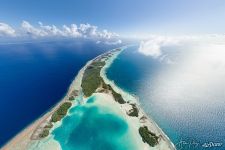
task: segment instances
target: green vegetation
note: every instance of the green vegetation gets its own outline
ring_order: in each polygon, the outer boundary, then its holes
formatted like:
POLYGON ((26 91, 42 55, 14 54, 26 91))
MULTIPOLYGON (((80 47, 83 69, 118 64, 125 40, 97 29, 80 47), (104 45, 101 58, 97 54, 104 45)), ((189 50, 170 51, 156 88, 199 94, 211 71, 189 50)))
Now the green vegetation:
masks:
POLYGON ((78 95, 79 90, 78 92, 78 90, 73 90, 70 94, 68 100, 71 101, 75 100, 75 99, 78 95))
POLYGON ((118 103, 123 104, 127 102, 122 98, 121 94, 118 93, 114 91, 112 87, 109 85, 107 86, 109 86, 109 90, 113 91, 112 92, 112 94, 114 98, 118 103))
POLYGON ((46 124, 44 128, 49 128, 50 130, 53 126, 53 124, 51 122, 47 124, 47 126, 46 124))
POLYGON ((114 89, 110 86, 112 85, 106 84, 105 83, 102 78, 102 86, 103 88, 111 91, 113 96, 115 100, 116 101, 121 104, 123 104, 127 102, 122 98, 121 94, 118 93, 114 91, 114 89))
POLYGON ((69 99, 71 101, 72 101, 76 98, 74 96, 70 96, 69 99))
POLYGON ((159 137, 155 134, 148 130, 148 129, 145 125, 144 127, 140 127, 139 130, 139 134, 141 135, 143 142, 149 143, 148 144, 152 147, 153 147, 158 144, 158 139, 159 137))
POLYGON ((99 60, 92 62, 91 66, 92 65, 94 67, 98 67, 102 68, 105 64, 105 62, 100 60, 99 60))
POLYGON ((55 122, 59 121, 66 115, 69 108, 71 107, 72 103, 70 102, 64 102, 53 114, 51 118, 51 122, 55 122))
POLYGON ((107 60, 108 58, 108 56, 106 55, 104 55, 100 58, 103 59, 107 60))
MULTIPOLYGON (((107 84, 105 84, 101 76, 100 77, 100 72, 102 68, 105 64, 105 61, 96 60, 90 64, 85 71, 83 77, 81 86, 83 90, 84 95, 87 97, 91 96, 96 90, 98 87, 102 86, 103 89, 106 89, 112 91, 112 94, 114 98, 118 103, 122 104, 126 103, 126 102, 119 93, 115 92, 111 86, 107 84)), ((105 56, 109 55, 111 54, 108 54, 105 56)))
MULTIPOLYGON (((107 59, 113 55, 110 53, 106 53, 108 54, 102 55, 101 59, 97 58, 88 66, 84 72, 81 86, 83 90, 84 95, 87 97, 91 96, 96 90, 97 88, 102 86, 102 92, 107 91, 107 90, 111 91, 114 98, 118 103, 122 104, 126 103, 126 102, 119 93, 115 92, 112 87, 108 84, 105 84, 105 83, 100 75, 100 72, 104 65, 105 65, 105 61, 101 61, 102 58, 107 59)), ((38 134, 40 138, 44 138, 48 136, 50 130, 53 126, 52 122, 56 122, 59 121, 67 114, 68 110, 72 105, 72 103, 70 102, 65 102, 52 114, 50 122, 44 127, 42 133, 38 134)), ((69 101, 73 101, 76 97, 77 96, 79 91, 75 90, 71 92, 68 99, 69 101)))
POLYGON ((113 96, 115 100, 121 104, 122 104, 126 103, 122 97, 121 94, 120 94, 116 92, 112 89, 111 91, 112 91, 113 96))
POLYGON ((43 132, 39 134, 40 139, 41 138, 44 138, 48 136, 49 134, 49 129, 45 129, 42 131, 43 132))
POLYGON ((141 124, 142 123, 145 123, 147 119, 147 117, 143 115, 140 119, 141 124))
POLYGON ((53 124, 51 122, 46 125, 45 126, 43 130, 39 135, 40 138, 44 138, 48 136, 49 135, 49 131, 53 126, 53 124))
POLYGON ((132 109, 131 112, 128 113, 129 116, 132 116, 135 117, 133 116, 138 117, 138 113, 139 111, 136 105, 134 104, 129 104, 132 105, 132 109))
POLYGON ((43 130, 39 135, 40 138, 44 138, 48 136, 49 135, 49 131, 53 126, 52 122, 56 122, 61 120, 67 113, 68 109, 72 106, 72 103, 70 102, 64 102, 53 114, 51 117, 51 119, 49 123, 44 126, 43 130))
POLYGON ((84 73, 81 86, 83 90, 84 95, 87 97, 91 96, 101 84, 102 82, 102 78, 100 76, 100 72, 102 68, 105 64, 105 62, 103 61, 95 61, 91 63, 87 68, 84 73))

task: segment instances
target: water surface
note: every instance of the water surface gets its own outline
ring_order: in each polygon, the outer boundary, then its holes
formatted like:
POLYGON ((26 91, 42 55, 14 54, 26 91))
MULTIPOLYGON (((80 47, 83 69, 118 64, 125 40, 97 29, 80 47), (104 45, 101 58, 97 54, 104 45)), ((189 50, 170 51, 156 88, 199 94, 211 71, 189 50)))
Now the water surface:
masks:
POLYGON ((80 105, 74 107, 69 111, 70 115, 64 118, 61 125, 52 132, 54 138, 60 145, 63 150, 123 150, 136 150, 137 145, 135 145, 135 141, 136 137, 131 136, 131 130, 126 120, 116 112, 112 110, 109 104, 104 105, 100 105, 95 101, 103 101, 105 100, 97 96, 91 96, 86 104, 80 105))
POLYGON ((43 114, 63 97, 67 90, 71 82, 78 72, 85 64, 89 60, 97 56, 105 51, 117 47, 115 46, 97 44, 93 41, 83 40, 60 40, 60 41, 11 44, 4 44, 0 45, 0 114, 2 115, 2 119, 0 126, 0 147, 11 138, 28 125, 43 114))
POLYGON ((107 76, 110 80, 114 80, 117 85, 126 91, 127 91, 140 97, 140 102, 146 113, 154 119, 170 138, 174 144, 177 144, 177 149, 194 150, 206 149, 203 144, 209 144, 210 142, 223 144, 219 147, 212 147, 209 149, 225 149, 224 145, 225 141, 225 126, 224 128, 225 120, 225 95, 224 91, 225 85, 225 79, 224 62, 222 58, 224 49, 218 50, 214 48, 211 49, 207 46, 202 48, 194 49, 190 46, 164 47, 167 51, 167 57, 174 61, 174 63, 170 63, 146 56, 138 52, 138 47, 134 46, 126 49, 122 52, 107 71, 107 76))

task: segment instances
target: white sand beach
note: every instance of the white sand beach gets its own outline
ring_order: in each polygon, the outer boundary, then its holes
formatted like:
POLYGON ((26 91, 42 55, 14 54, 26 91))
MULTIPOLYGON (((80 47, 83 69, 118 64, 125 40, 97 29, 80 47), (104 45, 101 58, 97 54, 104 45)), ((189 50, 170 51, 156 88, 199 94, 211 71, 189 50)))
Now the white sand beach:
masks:
MULTIPOLYGON (((138 118, 134 117, 131 117, 127 115, 128 120, 131 120, 132 124, 135 124, 138 131, 138 128, 144 125, 146 126, 154 133, 158 136, 160 137, 160 141, 158 145, 154 147, 149 147, 150 149, 154 150, 174 150, 176 149, 174 145, 170 140, 168 137, 162 130, 154 121, 153 119, 152 119, 148 116, 145 113, 141 108, 139 104, 139 101, 137 96, 130 94, 127 92, 126 92, 117 86, 116 85, 114 82, 114 81, 109 80, 106 76, 106 69, 109 68, 112 63, 113 63, 114 59, 116 59, 121 52, 121 51, 115 53, 113 53, 115 54, 106 61, 106 65, 102 69, 100 74, 106 84, 110 84, 114 90, 122 95, 122 97, 127 101, 131 101, 129 102, 134 103, 138 106, 139 110, 139 116, 138 118), (143 121, 140 120, 142 120, 141 117, 144 116, 147 118, 143 121)), ((123 104, 122 106, 121 104, 121 108, 124 112, 125 113, 129 110, 130 110, 131 105, 127 104, 123 104)), ((149 146, 145 146, 147 150, 149 146)), ((124 49, 126 48, 125 46, 124 49)))
MULTIPOLYGON (((109 80, 106 76, 105 72, 106 70, 121 52, 122 51, 115 51, 117 52, 112 52, 113 56, 106 60, 106 65, 101 69, 100 75, 103 79, 106 84, 110 84, 114 90, 118 93, 120 93, 125 101, 130 102, 124 104, 120 104, 116 102, 111 93, 93 93, 100 99, 104 99, 104 103, 102 100, 98 105, 105 105, 116 112, 121 116, 126 119, 127 122, 132 130, 132 134, 136 139, 135 141, 138 148, 142 147, 141 150, 175 150, 174 146, 167 136, 164 133, 150 117, 148 117, 140 107, 137 97, 126 92, 116 86, 114 82, 109 80), (154 147, 150 147, 148 144, 143 142, 141 137, 139 134, 138 129, 143 126, 147 126, 151 132, 155 133, 160 139, 158 144, 154 147), (126 114, 131 108, 130 103, 135 104, 139 108, 139 113, 138 117, 133 117, 126 114)), ((54 130, 58 126, 60 126, 61 121, 54 123, 54 127, 50 131, 50 135, 46 138, 39 140, 34 140, 31 138, 37 134, 38 136, 39 131, 45 123, 49 120, 51 116, 54 112, 63 102, 68 101, 69 94, 74 90, 81 91, 81 87, 82 79, 84 72, 87 67, 95 58, 87 63, 79 72, 71 84, 65 97, 55 106, 48 112, 33 123, 16 136, 3 147, 2 150, 24 150, 31 149, 35 150, 39 149, 50 150, 54 149, 55 150, 60 150, 61 148, 59 143, 52 138, 51 131, 54 130)), ((73 103, 72 107, 76 107, 77 104, 73 103)), ((84 98, 83 104, 84 103, 87 98, 84 98)), ((120 49, 126 48, 125 46, 120 49)), ((101 56, 100 54, 97 58, 101 56)))
MULTIPOLYGON (((50 119, 51 116, 54 112, 60 105, 66 101, 68 101, 68 97, 70 93, 74 90, 80 90, 81 88, 81 83, 84 71, 86 68, 91 62, 92 61, 88 61, 86 65, 80 70, 68 89, 68 91, 64 98, 61 100, 52 108, 44 115, 39 118, 30 125, 23 130, 7 143, 3 146, 2 150, 24 150, 28 149, 33 146, 31 145, 36 145, 38 141, 39 140, 32 140, 32 136, 34 136, 36 130, 37 130, 50 119)), ((60 124, 60 121, 59 123, 56 124, 60 124)))

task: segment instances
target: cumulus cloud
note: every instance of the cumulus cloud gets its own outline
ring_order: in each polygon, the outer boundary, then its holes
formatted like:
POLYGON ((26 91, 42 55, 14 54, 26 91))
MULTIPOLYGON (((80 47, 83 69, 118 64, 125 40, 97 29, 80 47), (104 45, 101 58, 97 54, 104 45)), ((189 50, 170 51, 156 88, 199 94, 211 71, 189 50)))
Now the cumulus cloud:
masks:
POLYGON ((160 36, 152 36, 149 40, 143 41, 141 41, 138 51, 143 54, 147 56, 151 56, 152 58, 157 59, 161 62, 165 62, 169 64, 172 64, 173 62, 168 56, 168 55, 163 52, 162 48, 167 46, 171 46, 178 45, 180 41, 179 39, 170 37, 160 36))
POLYGON ((180 40, 169 37, 159 36, 154 36, 149 39, 150 40, 145 41, 141 41, 139 48, 139 52, 140 52, 148 56, 152 56, 153 58, 157 58, 161 56, 162 56, 163 52, 162 54, 162 47, 167 46, 176 45, 180 42, 178 41, 180 40))
POLYGON ((108 30, 103 30, 103 32, 102 32, 98 35, 102 38, 109 39, 113 37, 118 37, 119 35, 115 33, 107 31, 108 30))
POLYGON ((78 30, 78 28, 76 24, 71 24, 71 26, 69 27, 65 25, 63 25, 63 29, 65 34, 68 36, 76 37, 80 37, 81 35, 81 34, 78 30))
POLYGON ((16 35, 16 33, 14 29, 9 25, 5 23, 0 23, 0 36, 6 36, 15 37, 16 35))
POLYGON ((42 32, 44 36, 63 36, 66 34, 64 32, 59 29, 54 25, 44 25, 42 24, 44 23, 40 22, 39 21, 40 29, 37 29, 41 31, 41 34, 42 32))
POLYGON ((88 24, 80 24, 79 26, 75 24, 68 25, 64 25, 60 28, 54 25, 45 25, 41 22, 38 23, 38 26, 34 26, 27 21, 22 21, 20 29, 14 29, 10 26, 9 25, 4 23, 0 23, 0 36, 21 37, 36 38, 34 39, 43 38, 66 37, 71 38, 83 38, 94 39, 101 42, 108 44, 120 44, 122 41, 118 39, 119 35, 113 32, 109 32, 108 30, 98 30, 98 28, 99 27, 88 24))
POLYGON ((80 24, 80 25, 79 29, 78 29, 81 34, 85 37, 94 37, 98 36, 97 30, 97 26, 93 26, 89 24, 80 24))
POLYGON ((23 21, 21 25, 22 31, 26 34, 32 37, 42 37, 47 35, 48 34, 44 31, 40 29, 33 27, 29 22, 25 21, 23 21))

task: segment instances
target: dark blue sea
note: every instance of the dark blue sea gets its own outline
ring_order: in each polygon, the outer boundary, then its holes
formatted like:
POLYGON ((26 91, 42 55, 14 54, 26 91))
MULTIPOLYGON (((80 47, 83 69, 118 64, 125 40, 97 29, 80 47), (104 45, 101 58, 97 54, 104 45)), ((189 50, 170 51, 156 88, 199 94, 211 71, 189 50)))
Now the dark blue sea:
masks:
POLYGON ((31 43, 3 44, 0 45, 0 113, 1 117, 0 130, 0 147, 43 114, 57 103, 65 94, 70 84, 78 72, 85 64, 89 60, 106 51, 119 46, 115 46, 97 44, 93 41, 85 40, 61 40, 59 41, 38 42, 36 41, 31 43))
MULTIPOLYGON (((192 50, 185 51, 186 47, 179 46, 175 47, 167 47, 169 49, 165 55, 167 59, 164 61, 150 57, 138 52, 138 46, 132 46, 134 47, 129 47, 123 51, 107 70, 107 77, 115 82, 117 86, 130 93, 137 95, 140 99, 141 105, 147 114, 152 117, 169 137, 176 146, 178 150, 225 150, 225 96, 224 89, 225 85, 224 72, 221 71, 224 70, 223 65, 216 67, 216 65, 221 63, 212 63, 213 65, 208 65, 208 62, 218 61, 210 58, 211 54, 206 54, 208 51, 190 51, 192 50), (168 63, 168 59, 172 59, 173 63, 168 63), (209 57, 211 61, 207 61, 209 57)), ((218 53, 215 49, 212 53, 218 53)))

